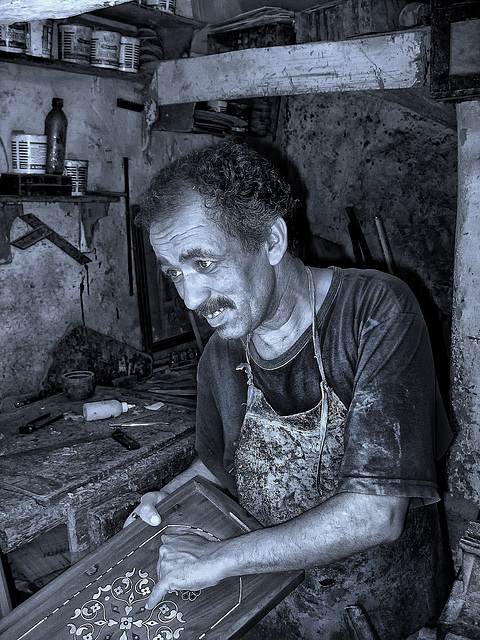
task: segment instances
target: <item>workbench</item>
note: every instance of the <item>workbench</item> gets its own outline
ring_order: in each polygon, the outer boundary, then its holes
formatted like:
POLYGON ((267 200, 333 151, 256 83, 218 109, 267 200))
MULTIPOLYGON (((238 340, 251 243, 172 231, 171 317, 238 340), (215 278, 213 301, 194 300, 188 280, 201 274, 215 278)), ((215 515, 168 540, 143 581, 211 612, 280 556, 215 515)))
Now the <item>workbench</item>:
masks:
MULTIPOLYGON (((59 525, 66 525, 71 564, 76 562, 102 544, 121 527, 125 518, 146 491, 159 489, 165 482, 188 466, 194 457, 194 397, 183 404, 166 401, 158 410, 145 409, 158 401, 158 397, 138 387, 128 389, 98 387, 90 400, 70 401, 62 392, 6 413, 0 413, 0 548, 5 562, 6 555, 59 525), (83 403, 106 399, 116 399, 136 406, 117 418, 87 422, 82 416, 83 403), (45 412, 62 418, 29 434, 19 434, 19 428, 45 412), (110 436, 118 426, 141 445, 138 449, 128 450, 110 436)), ((0 574, 0 614, 8 612, 9 594, 5 587, 5 576, 0 574)))

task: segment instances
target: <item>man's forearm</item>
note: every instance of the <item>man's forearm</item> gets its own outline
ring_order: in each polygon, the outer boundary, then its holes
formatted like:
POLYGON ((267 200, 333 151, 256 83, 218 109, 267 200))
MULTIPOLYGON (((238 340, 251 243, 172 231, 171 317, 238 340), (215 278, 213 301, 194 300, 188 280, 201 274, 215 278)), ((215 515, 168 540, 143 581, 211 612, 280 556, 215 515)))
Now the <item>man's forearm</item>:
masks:
POLYGON ((343 493, 289 521, 269 528, 258 530, 224 542, 221 547, 217 550, 225 575, 239 575, 305 568, 324 565, 337 561, 381 543, 396 539, 401 534, 409 498, 394 498, 343 493))
POLYGON ((401 534, 409 499, 342 493, 287 522, 222 541, 213 541, 187 531, 162 536, 162 544, 159 550, 158 574, 160 579, 152 591, 146 608, 153 608, 167 592, 180 589, 202 589, 216 584, 228 577, 241 575, 302 569, 329 564, 381 543, 393 540, 401 534))

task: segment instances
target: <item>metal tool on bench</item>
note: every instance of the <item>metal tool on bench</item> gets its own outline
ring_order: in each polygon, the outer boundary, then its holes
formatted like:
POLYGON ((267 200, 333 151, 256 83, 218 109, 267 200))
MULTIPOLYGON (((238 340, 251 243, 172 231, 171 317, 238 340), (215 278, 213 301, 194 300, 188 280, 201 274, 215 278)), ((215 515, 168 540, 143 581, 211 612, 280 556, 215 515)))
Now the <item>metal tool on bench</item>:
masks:
POLYGON ((52 418, 50 413, 46 413, 39 416, 31 420, 24 425, 19 427, 19 433, 24 434, 29 434, 53 423, 63 418, 64 417, 63 413, 56 416, 52 418))

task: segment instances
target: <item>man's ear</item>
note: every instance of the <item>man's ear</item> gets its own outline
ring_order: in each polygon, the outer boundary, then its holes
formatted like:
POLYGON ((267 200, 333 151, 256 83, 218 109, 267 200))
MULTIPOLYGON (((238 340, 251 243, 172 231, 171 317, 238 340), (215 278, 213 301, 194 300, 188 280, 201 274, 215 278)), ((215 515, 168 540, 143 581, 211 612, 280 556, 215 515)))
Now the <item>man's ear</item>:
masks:
POLYGON ((277 264, 281 261, 287 250, 288 244, 288 236, 286 224, 283 218, 278 217, 271 228, 270 233, 266 241, 266 246, 268 258, 271 265, 273 266, 277 264))

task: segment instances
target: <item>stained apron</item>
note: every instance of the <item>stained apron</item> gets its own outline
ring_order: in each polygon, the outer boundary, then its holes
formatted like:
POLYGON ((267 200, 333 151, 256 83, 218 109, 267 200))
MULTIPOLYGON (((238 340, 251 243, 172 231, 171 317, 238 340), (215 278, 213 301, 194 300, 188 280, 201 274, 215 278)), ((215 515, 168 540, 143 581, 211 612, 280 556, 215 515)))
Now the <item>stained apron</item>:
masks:
MULTIPOLYGON (((364 609, 381 640, 401 640, 427 623, 436 621, 449 592, 436 504, 408 510, 404 533, 397 541, 380 545, 330 565, 307 570, 304 581, 244 637, 250 640, 344 640, 350 637, 343 620, 345 606, 359 604, 364 609)), ((238 367, 246 371, 248 386, 246 413, 241 429, 234 460, 234 470, 240 504, 266 527, 286 521, 323 502, 335 494, 344 447, 344 432, 347 410, 334 391, 327 384, 318 341, 315 307, 315 291, 312 275, 308 269, 310 299, 313 312, 312 331, 314 350, 320 373, 320 403, 308 411, 288 416, 279 415, 267 401, 262 391, 254 385, 249 344, 247 339, 246 362, 238 367)))

